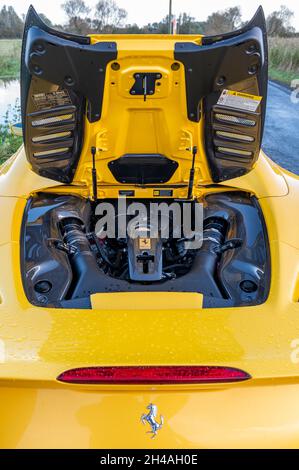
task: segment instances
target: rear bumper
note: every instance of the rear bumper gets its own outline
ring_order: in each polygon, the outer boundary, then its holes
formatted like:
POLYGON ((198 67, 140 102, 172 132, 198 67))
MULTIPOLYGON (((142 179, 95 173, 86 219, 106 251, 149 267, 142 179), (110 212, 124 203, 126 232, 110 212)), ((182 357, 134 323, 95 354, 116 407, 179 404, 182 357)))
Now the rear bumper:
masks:
MULTIPOLYGON (((299 448, 299 363, 292 360, 293 346, 299 337, 299 259, 298 255, 299 225, 294 223, 290 232, 289 227, 290 215, 296 213, 299 187, 296 180, 288 197, 263 197, 262 208, 268 222, 271 249, 272 279, 270 295, 264 304, 254 307, 223 309, 189 309, 156 310, 143 303, 130 310, 66 310, 39 308, 30 305, 24 294, 19 266, 19 232, 26 199, 7 197, 1 207, 5 221, 0 238, 0 264, 6 268, 0 270, 0 448, 264 448, 299 448), (222 387, 203 387, 199 390, 139 390, 82 388, 78 386, 51 385, 56 377, 65 370, 77 367, 99 365, 133 365, 215 365, 236 367, 248 372, 256 381, 222 387), (154 403, 165 422, 154 440, 148 433, 149 427, 139 421, 149 403, 154 403), (289 383, 285 377, 297 377, 297 383, 289 383)), ((250 177, 260 182, 257 172, 250 177)))
POLYGON ((197 390, 161 390, 157 391, 145 390, 94 390, 77 387, 69 388, 33 387, 29 384, 24 386, 0 386, 0 448, 7 448, 174 448, 299 448, 299 384, 285 383, 277 383, 273 382, 256 385, 248 383, 227 388, 212 388, 197 390), (150 429, 147 423, 143 425, 140 420, 141 415, 147 412, 146 408, 149 403, 154 403, 158 408, 157 422, 162 414, 165 422, 154 439, 146 432, 150 429))

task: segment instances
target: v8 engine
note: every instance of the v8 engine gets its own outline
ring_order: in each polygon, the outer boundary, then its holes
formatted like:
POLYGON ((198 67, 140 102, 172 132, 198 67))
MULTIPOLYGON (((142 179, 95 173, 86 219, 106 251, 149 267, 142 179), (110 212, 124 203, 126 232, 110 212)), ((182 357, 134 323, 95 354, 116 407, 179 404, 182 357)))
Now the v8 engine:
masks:
POLYGON ((100 209, 101 200, 96 207, 90 200, 74 195, 39 193, 28 202, 22 232, 22 272, 25 291, 29 300, 35 305, 65 308, 90 308, 90 298, 94 293, 107 292, 132 292, 149 291, 198 292, 203 294, 203 307, 217 307, 243 305, 254 305, 264 302, 268 294, 270 273, 267 237, 262 214, 256 199, 245 192, 231 191, 227 192, 211 192, 198 201, 173 201, 169 199, 156 201, 142 200, 127 200, 125 207, 119 208, 119 200, 103 200, 105 208, 110 207, 113 212, 100 209), (191 227, 184 227, 184 217, 177 217, 174 208, 189 221, 191 227), (136 218, 136 209, 141 206, 144 212, 136 218), (153 209, 156 205, 159 209, 153 219, 153 209), (201 217, 201 225, 195 222, 196 217, 201 217))

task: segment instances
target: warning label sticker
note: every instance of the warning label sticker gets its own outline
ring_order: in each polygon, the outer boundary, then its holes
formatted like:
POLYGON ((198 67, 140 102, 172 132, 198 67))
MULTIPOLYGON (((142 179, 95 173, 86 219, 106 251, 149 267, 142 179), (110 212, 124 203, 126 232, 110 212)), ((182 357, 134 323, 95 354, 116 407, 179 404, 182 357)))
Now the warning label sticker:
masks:
POLYGON ((32 97, 35 106, 38 110, 51 109, 59 106, 63 106, 72 104, 71 99, 67 90, 59 90, 55 91, 46 93, 41 93, 33 94, 32 97))
POLYGON ((262 98, 261 96, 258 96, 240 92, 224 89, 221 94, 218 100, 217 104, 220 105, 229 107, 234 108, 239 110, 255 112, 261 102, 262 98))

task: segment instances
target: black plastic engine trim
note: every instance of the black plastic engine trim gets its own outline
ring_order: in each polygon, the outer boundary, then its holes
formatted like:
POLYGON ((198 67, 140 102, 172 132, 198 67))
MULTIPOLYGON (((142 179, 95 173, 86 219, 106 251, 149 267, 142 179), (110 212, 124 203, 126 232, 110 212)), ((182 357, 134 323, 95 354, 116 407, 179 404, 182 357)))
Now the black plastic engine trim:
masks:
POLYGON ((30 75, 48 81, 52 83, 79 93, 87 99, 88 105, 88 118, 90 122, 94 122, 100 119, 101 115, 104 90, 105 77, 107 64, 117 58, 117 47, 115 42, 101 42, 91 45, 89 40, 87 44, 81 37, 61 34, 52 29, 46 28, 36 13, 34 9, 30 9, 26 21, 26 28, 24 34, 25 43, 24 56, 25 63, 30 75))
POLYGON ((119 158, 108 163, 109 168, 116 181, 125 184, 143 185, 152 184, 167 183, 171 178, 179 166, 177 162, 162 155, 158 154, 125 154, 119 158))
POLYGON ((233 32, 214 36, 204 37, 200 46, 192 42, 175 44, 175 59, 182 62, 185 68, 187 109, 188 117, 191 121, 199 122, 202 115, 204 116, 205 149, 211 175, 214 182, 219 182, 242 176, 251 170, 259 155, 263 134, 266 108, 268 75, 268 49, 265 16, 261 6, 250 22, 242 28, 233 32), (262 98, 257 110, 253 112, 231 107, 219 106, 218 100, 222 91, 226 89, 261 96, 262 98), (243 140, 238 142, 231 140, 228 145, 227 139, 218 137, 217 133, 220 129, 227 132, 252 136, 253 142, 243 140), (217 122, 215 116, 217 112, 240 117, 233 121, 217 122), (252 119, 256 122, 254 127, 246 126, 242 123, 248 119, 252 119), (228 152, 222 153, 218 148, 227 148, 228 152))
POLYGON ((231 33, 203 38, 202 45, 198 45, 193 42, 179 42, 175 44, 174 58, 185 65, 187 107, 188 117, 191 121, 200 122, 200 104, 203 98, 214 92, 220 92, 229 86, 242 81, 257 74, 260 86, 260 92, 265 103, 267 88, 267 43, 264 13, 261 6, 250 22, 244 27, 231 33), (254 66, 256 70, 253 74, 254 66))

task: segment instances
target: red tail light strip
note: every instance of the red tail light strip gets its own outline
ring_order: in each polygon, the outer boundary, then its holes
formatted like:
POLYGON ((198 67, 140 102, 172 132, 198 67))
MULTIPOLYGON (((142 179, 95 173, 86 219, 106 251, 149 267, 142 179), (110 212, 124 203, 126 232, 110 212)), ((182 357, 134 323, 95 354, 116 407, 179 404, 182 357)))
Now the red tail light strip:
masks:
POLYGON ((121 366, 119 367, 89 367, 77 368, 65 371, 57 377, 57 380, 66 383, 89 384, 191 384, 214 383, 237 382, 247 380, 251 378, 249 374, 239 369, 229 367, 215 366, 121 366))

